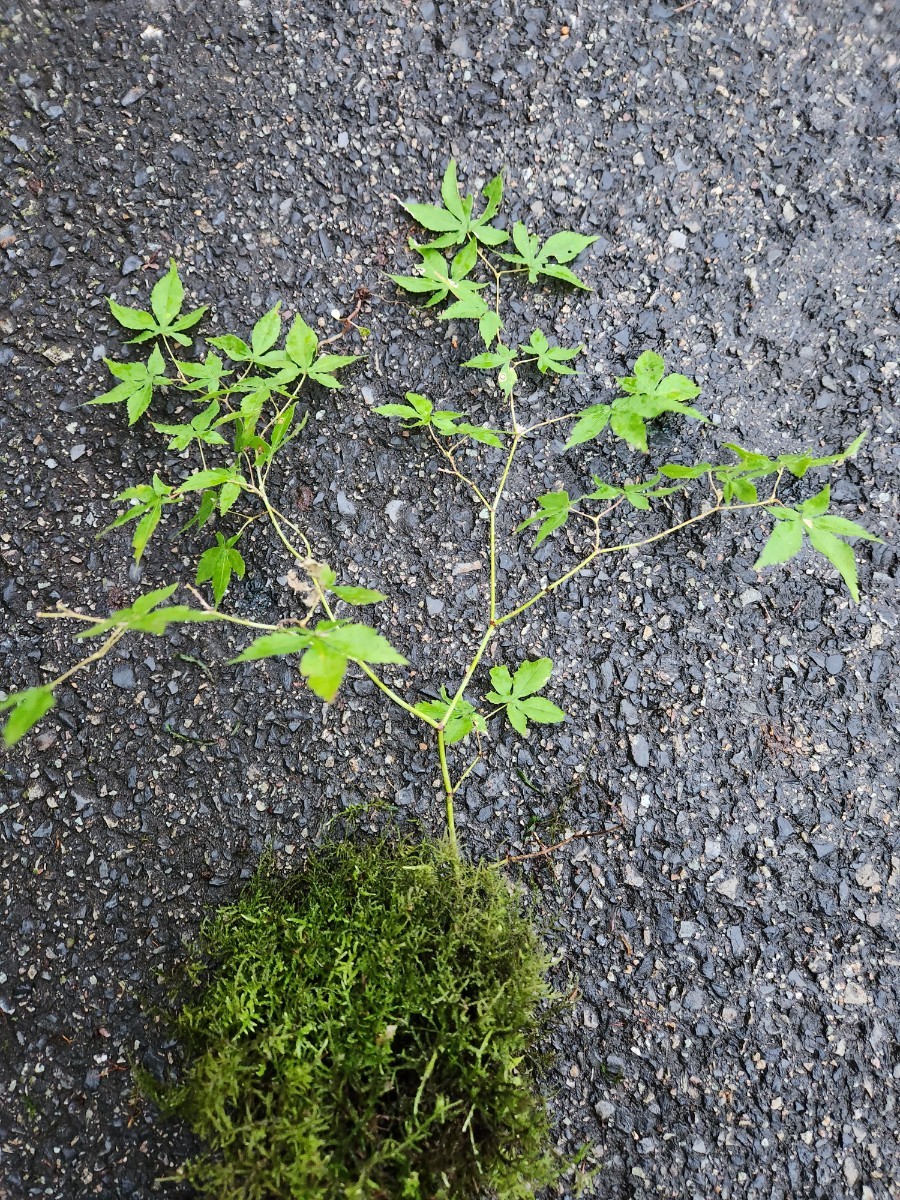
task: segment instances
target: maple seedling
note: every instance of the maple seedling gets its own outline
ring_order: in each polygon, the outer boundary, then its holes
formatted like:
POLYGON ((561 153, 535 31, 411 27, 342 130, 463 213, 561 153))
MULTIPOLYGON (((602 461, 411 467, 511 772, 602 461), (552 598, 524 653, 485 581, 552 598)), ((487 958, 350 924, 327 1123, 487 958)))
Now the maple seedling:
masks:
POLYGON ((232 333, 209 338, 196 361, 177 358, 172 346, 187 347, 206 309, 181 314, 185 293, 174 261, 152 290, 149 312, 109 301, 115 319, 153 347, 146 362, 106 362, 118 384, 91 403, 124 405, 130 425, 146 416, 158 392, 177 395, 198 411, 179 423, 150 420, 172 453, 198 459, 184 479, 166 482, 160 473, 118 494, 123 509, 103 533, 130 525, 134 558, 140 560, 166 512, 197 504, 180 533, 196 537, 213 524, 214 543, 200 552, 193 584, 211 588, 211 602, 168 604, 176 585, 153 590, 105 618, 63 609, 43 615, 85 623, 81 637, 105 639, 96 651, 53 679, 10 695, 0 702, 8 716, 3 735, 11 745, 51 710, 56 689, 77 671, 105 656, 127 634, 163 635, 173 624, 219 620, 235 624, 253 636, 234 662, 292 655, 312 692, 330 703, 353 665, 434 738, 443 789, 449 842, 458 855, 454 800, 479 760, 493 721, 503 716, 523 738, 537 725, 563 723, 565 711, 541 693, 552 684, 553 661, 546 657, 488 667, 488 690, 478 670, 506 626, 604 556, 637 550, 725 513, 758 516, 773 522, 756 565, 760 569, 787 562, 807 544, 836 568, 854 600, 860 595, 852 539, 879 540, 857 523, 832 511, 829 485, 793 504, 780 495, 784 479, 803 480, 810 471, 837 466, 858 453, 864 434, 836 453, 790 452, 773 457, 727 442, 728 462, 664 463, 643 478, 593 478, 583 494, 545 490, 513 524, 512 536, 533 530, 532 549, 568 528, 576 559, 506 611, 499 604, 501 513, 524 446, 553 427, 567 427, 564 454, 609 435, 643 457, 651 454, 652 423, 663 416, 706 422, 693 403, 701 389, 683 374, 666 372, 663 358, 652 349, 640 353, 610 399, 522 424, 516 405, 517 386, 529 373, 560 381, 575 373, 583 347, 558 345, 537 325, 526 341, 507 340, 502 300, 507 287, 526 282, 551 299, 559 288, 589 289, 572 267, 596 238, 564 230, 543 239, 516 221, 510 233, 499 224, 504 183, 498 174, 482 189, 483 206, 461 193, 453 160, 441 181, 441 205, 410 203, 404 209, 433 238, 409 243, 416 261, 410 273, 390 276, 396 285, 443 319, 471 323, 480 347, 462 365, 492 381, 496 409, 489 423, 475 423, 463 409, 442 409, 417 390, 373 409, 415 437, 427 437, 455 482, 468 490, 486 520, 488 575, 478 644, 455 687, 439 679, 430 698, 405 697, 402 683, 389 683, 382 672, 407 665, 407 657, 371 625, 345 616, 340 606, 377 606, 387 595, 378 589, 338 583, 338 573, 316 556, 308 532, 273 503, 269 477, 306 424, 302 388, 340 389, 340 375, 360 357, 324 351, 340 334, 323 342, 299 315, 283 334, 279 304, 255 321, 248 342, 232 333), (249 567, 238 546, 249 525, 266 521, 302 583, 303 611, 285 620, 262 622, 238 617, 222 606, 235 581, 244 580, 249 567), (656 522, 651 532, 604 538, 604 523, 629 513, 649 514, 656 522), (698 512, 672 520, 673 498, 698 484, 706 490, 698 512), (446 750, 473 737, 479 742, 474 756, 454 780, 446 750), (458 459, 461 448, 486 451, 488 459, 462 472, 458 459))

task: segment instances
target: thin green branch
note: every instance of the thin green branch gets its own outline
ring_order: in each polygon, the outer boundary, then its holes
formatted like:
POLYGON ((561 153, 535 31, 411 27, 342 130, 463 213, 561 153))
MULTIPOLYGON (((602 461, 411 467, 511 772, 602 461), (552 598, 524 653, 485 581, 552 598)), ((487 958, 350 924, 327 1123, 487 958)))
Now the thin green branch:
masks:
POLYGON ((528 600, 506 613, 496 618, 495 624, 498 627, 513 619, 564 584, 590 565, 593 560, 603 555, 635 549, 654 543, 720 512, 757 509, 778 502, 774 492, 769 498, 751 503, 737 504, 720 504, 655 534, 633 541, 605 547, 597 545, 574 567, 557 579, 544 587, 528 600))

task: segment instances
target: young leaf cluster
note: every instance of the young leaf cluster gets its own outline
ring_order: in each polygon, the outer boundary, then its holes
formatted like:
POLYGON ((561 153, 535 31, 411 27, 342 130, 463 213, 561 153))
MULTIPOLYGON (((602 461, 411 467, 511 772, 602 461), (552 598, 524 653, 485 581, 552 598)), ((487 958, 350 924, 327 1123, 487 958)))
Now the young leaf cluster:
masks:
MULTIPOLYGON (((257 502, 274 459, 304 427, 307 414, 298 415, 298 394, 307 382, 331 389, 341 388, 338 373, 357 360, 358 356, 323 353, 318 336, 299 314, 291 321, 280 349, 283 323, 279 303, 257 320, 247 342, 233 333, 206 338, 207 352, 197 361, 184 361, 170 352, 170 341, 189 347, 191 340, 183 332, 199 323, 207 309, 200 307, 181 317, 184 289, 173 260, 167 274, 154 286, 151 296, 151 314, 110 301, 112 313, 126 328, 142 330, 134 342, 157 340, 146 363, 106 361, 111 373, 123 382, 90 403, 105 404, 124 403, 132 425, 148 411, 157 393, 174 391, 201 410, 177 423, 152 421, 154 429, 168 437, 168 450, 181 454, 200 453, 200 465, 181 482, 165 483, 157 472, 149 484, 137 484, 121 492, 116 499, 129 505, 103 532, 134 522, 132 541, 135 560, 139 562, 166 508, 181 505, 187 496, 198 496, 198 508, 181 532, 227 517, 242 495, 257 502), (211 465, 207 455, 220 459, 220 465, 211 465)), ((215 543, 199 556, 195 584, 210 584, 216 606, 221 603, 233 579, 245 576, 245 562, 237 545, 251 522, 243 518, 236 528, 214 531, 215 543)))
POLYGON ((521 736, 528 736, 528 720, 543 724, 563 722, 566 714, 556 705, 545 698, 535 694, 545 687, 552 673, 553 663, 548 657, 534 661, 526 660, 512 675, 506 666, 491 668, 490 675, 493 689, 486 694, 487 700, 503 709, 509 722, 521 736))

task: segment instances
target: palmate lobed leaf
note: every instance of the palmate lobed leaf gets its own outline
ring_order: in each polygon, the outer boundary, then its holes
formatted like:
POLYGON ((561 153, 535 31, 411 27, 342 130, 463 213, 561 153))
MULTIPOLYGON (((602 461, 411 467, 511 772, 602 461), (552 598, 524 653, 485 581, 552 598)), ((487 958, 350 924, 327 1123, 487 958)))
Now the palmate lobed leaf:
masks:
POLYGON ((198 323, 207 310, 206 306, 202 306, 184 315, 180 315, 184 297, 184 291, 174 259, 170 259, 168 272, 156 282, 151 294, 151 312, 122 305, 108 297, 108 304, 115 319, 124 327, 132 331, 139 331, 135 338, 130 339, 131 343, 141 343, 157 337, 168 337, 182 345, 190 345, 191 339, 184 335, 183 331, 198 323))
MULTIPOLYGON (((470 239, 490 247, 502 244, 508 239, 508 234, 490 223, 498 210, 502 199, 502 176, 496 175, 481 192, 486 202, 483 212, 477 217, 473 217, 474 196, 460 196, 455 160, 450 159, 441 183, 442 206, 409 202, 402 205, 406 212, 424 228, 438 236, 424 246, 414 248, 432 250, 468 243, 470 239)), ((455 277, 461 279, 474 264, 474 257, 468 267, 460 265, 455 277)))
MULTIPOLYGON (((444 741, 448 745, 461 741, 472 732, 486 733, 487 726, 484 718, 469 701, 459 698, 444 731, 444 741)), ((437 721, 443 721, 451 703, 446 688, 441 688, 441 700, 421 701, 415 705, 415 710, 437 721)))
POLYGON ((876 542, 882 540, 856 522, 827 512, 830 501, 830 487, 826 484, 819 492, 805 501, 797 508, 773 504, 768 509, 776 522, 754 566, 758 569, 788 561, 801 551, 804 538, 836 568, 855 602, 859 601, 858 577, 853 548, 841 538, 857 537, 876 542))
POLYGON ((487 701, 503 708, 510 723, 522 736, 527 736, 529 719, 539 723, 557 723, 566 719, 563 710, 545 698, 533 694, 543 689, 552 674, 553 662, 548 657, 535 660, 525 660, 512 676, 507 666, 492 667, 490 674, 494 689, 486 694, 487 701))
POLYGON ((542 276, 561 281, 583 290, 592 290, 564 264, 573 260, 585 249, 598 239, 594 236, 588 236, 566 231, 554 234, 541 246, 537 237, 529 233, 523 222, 516 222, 512 232, 513 242, 518 254, 500 253, 500 257, 513 264, 527 269, 530 283, 535 283, 542 276))
POLYGON ((216 606, 218 608, 228 588, 233 574, 242 579, 245 573, 245 563, 243 557, 235 547, 237 536, 226 541, 223 534, 216 532, 216 545, 206 550, 199 558, 195 582, 198 586, 205 582, 211 582, 216 606))
MULTIPOLYGON (((344 677, 349 662, 405 665, 408 661, 395 650, 383 636, 369 626, 350 622, 323 620, 313 629, 278 630, 258 636, 233 662, 252 661, 259 659, 303 652, 300 669, 314 693, 328 703, 334 698, 344 677)), ((322 568, 323 585, 329 587, 334 576, 329 568, 322 568)))

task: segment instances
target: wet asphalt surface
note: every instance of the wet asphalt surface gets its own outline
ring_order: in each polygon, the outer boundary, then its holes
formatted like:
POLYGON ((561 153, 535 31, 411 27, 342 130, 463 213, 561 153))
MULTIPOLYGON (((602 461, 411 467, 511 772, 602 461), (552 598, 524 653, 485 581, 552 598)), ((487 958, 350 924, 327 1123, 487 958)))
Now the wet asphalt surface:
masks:
MULTIPOLYGON (((107 386, 101 357, 122 352, 103 297, 142 304, 168 255, 177 256, 190 296, 213 307, 209 332, 241 332, 276 299, 330 331, 361 285, 370 289, 368 357, 344 392, 313 396, 313 418, 276 485, 281 502, 347 578, 389 592, 378 625, 414 663, 397 681, 414 698, 457 680, 483 618, 484 524, 416 438, 404 438, 368 410, 412 388, 489 420, 492 395, 456 365, 476 349, 469 331, 419 319, 383 275, 408 266, 400 198, 432 199, 449 154, 471 184, 507 168, 507 215, 546 235, 564 226, 601 236, 581 267, 593 294, 514 293, 514 318, 587 345, 585 374, 553 391, 537 376, 523 388, 523 410, 538 415, 609 397, 611 379, 648 346, 701 383, 710 427, 658 426, 650 445, 656 459, 712 455, 718 441, 832 452, 868 427, 864 451, 833 481, 838 508, 885 538, 859 550, 863 602, 856 608, 820 560, 755 574, 762 529, 737 519, 711 524, 573 580, 505 638, 509 660, 549 653, 558 666, 548 694, 571 713, 566 726, 520 741, 498 729, 461 802, 460 829, 471 854, 499 857, 585 827, 600 834, 522 872, 560 958, 559 980, 580 986, 551 1079, 561 1147, 593 1143, 595 1197, 878 1198, 900 1195, 897 715, 898 255, 898 11, 892 3, 613 5, 554 8, 420 3, 90 3, 0 7, 2 206, 0 213, 0 664, 4 686, 33 684, 75 660, 68 632, 33 619, 59 599, 104 613, 144 588, 189 577, 205 537, 156 538, 139 574, 130 568, 124 533, 96 542, 115 493, 163 463, 171 478, 184 471, 150 428, 80 404, 107 386)), ((58 711, 0 764, 3 932, 0 964, 0 1197, 179 1196, 159 1179, 191 1143, 134 1095, 129 1063, 161 1068, 171 1050, 152 1014, 182 944, 272 844, 289 863, 347 806, 379 798, 428 831, 440 830, 435 768, 417 733, 356 677, 326 712, 286 662, 226 667, 241 639, 208 628, 133 642, 61 693, 58 711)), ((537 491, 641 472, 639 457, 606 441, 566 455, 551 435, 512 482, 504 533, 526 514, 537 491)), ((248 579, 232 593, 236 612, 265 619, 292 611, 284 561, 261 531, 248 545, 248 579)), ((519 539, 503 549, 500 589, 507 606, 575 560, 577 539, 564 532, 532 554, 519 539)))

